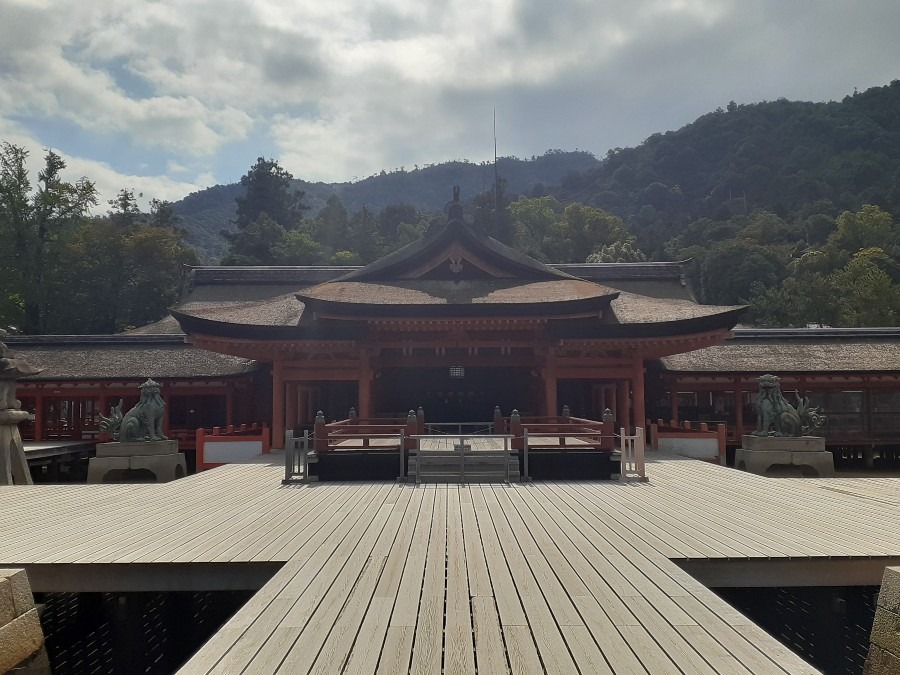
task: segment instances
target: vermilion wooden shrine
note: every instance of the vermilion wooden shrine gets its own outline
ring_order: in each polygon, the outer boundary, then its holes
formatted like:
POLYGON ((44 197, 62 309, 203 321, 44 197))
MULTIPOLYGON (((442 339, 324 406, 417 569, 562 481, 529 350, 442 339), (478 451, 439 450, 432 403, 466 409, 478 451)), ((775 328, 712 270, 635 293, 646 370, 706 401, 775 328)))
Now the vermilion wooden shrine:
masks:
POLYGON ((557 417, 567 405, 573 417, 599 421, 610 408, 617 428, 643 426, 646 420, 725 422, 731 447, 753 426, 756 378, 767 371, 781 375, 786 395, 797 389, 828 414, 827 441, 832 448, 897 448, 900 437, 900 329, 831 329, 753 330, 733 328, 744 308, 697 305, 684 276, 685 263, 543 264, 497 242, 464 221, 462 207, 457 198, 448 205, 448 221, 426 237, 366 267, 195 267, 173 316, 118 336, 11 336, 5 341, 45 371, 20 383, 19 396, 35 419, 22 436, 37 439, 97 439, 100 413, 121 398, 132 404, 140 382, 151 376, 162 384, 169 411, 168 429, 190 451, 195 428, 258 422, 271 424, 273 446, 281 446, 285 429, 312 429, 318 410, 330 421, 344 419, 352 407, 360 419, 406 419, 408 410, 423 409, 429 423, 491 421, 498 406, 506 417, 516 408, 523 416, 557 417))
POLYGON ((495 407, 546 416, 558 415, 561 392, 582 416, 598 419, 610 407, 621 427, 641 426, 646 416, 644 382, 647 361, 725 341, 743 308, 702 306, 686 299, 655 298, 615 289, 536 261, 480 233, 464 221, 457 194, 449 206, 449 220, 433 234, 367 266, 282 297, 244 305, 239 316, 233 307, 185 305, 172 313, 192 343, 202 349, 272 364, 272 440, 282 438, 284 429, 311 423, 318 408, 333 414, 355 407, 362 419, 424 407, 430 421, 490 420, 495 407))

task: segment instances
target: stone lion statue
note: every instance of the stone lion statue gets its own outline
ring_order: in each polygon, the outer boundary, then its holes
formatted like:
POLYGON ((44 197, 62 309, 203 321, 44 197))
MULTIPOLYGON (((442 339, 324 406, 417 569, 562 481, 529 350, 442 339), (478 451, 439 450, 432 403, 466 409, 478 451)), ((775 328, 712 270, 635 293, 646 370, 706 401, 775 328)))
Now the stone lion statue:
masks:
POLYGON ((802 436, 825 423, 826 419, 817 407, 810 408, 808 397, 801 397, 797 393, 797 407, 792 406, 784 397, 781 390, 780 378, 771 374, 764 374, 759 379, 759 393, 756 405, 757 419, 757 427, 754 436, 802 436))
POLYGON ((119 405, 112 408, 110 417, 101 417, 100 428, 120 442, 150 441, 167 440, 163 432, 163 421, 165 404, 160 394, 161 384, 149 379, 140 386, 141 394, 139 402, 123 416, 121 412, 123 402, 120 400, 119 405))

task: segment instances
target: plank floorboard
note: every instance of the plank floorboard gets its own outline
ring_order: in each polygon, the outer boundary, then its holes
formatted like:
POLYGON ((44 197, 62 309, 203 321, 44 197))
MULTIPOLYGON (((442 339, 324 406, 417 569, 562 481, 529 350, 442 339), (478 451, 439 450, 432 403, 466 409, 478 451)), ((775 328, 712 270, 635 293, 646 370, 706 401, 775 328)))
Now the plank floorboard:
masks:
MULTIPOLYGON (((637 484, 586 481, 418 486, 371 482, 282 486, 278 456, 227 466, 163 485, 80 485, 14 486, 0 488, 0 566, 83 565, 95 574, 107 564, 141 563, 150 565, 262 562, 284 565, 180 670, 185 674, 234 673, 440 673, 468 675, 491 673, 815 673, 811 667, 679 568, 673 561, 783 560, 900 557, 900 478, 768 479, 696 461, 652 453, 648 458, 649 483, 637 484)), ((478 439, 474 451, 499 449, 499 439, 478 439)), ((453 436, 432 443, 453 448, 453 436)))

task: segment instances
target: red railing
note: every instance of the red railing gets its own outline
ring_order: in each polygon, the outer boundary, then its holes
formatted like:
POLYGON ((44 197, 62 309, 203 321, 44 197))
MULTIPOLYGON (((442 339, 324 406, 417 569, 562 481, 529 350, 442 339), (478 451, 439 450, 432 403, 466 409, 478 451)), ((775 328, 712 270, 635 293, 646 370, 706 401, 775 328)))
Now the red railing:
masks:
POLYGON ((210 430, 197 429, 195 433, 196 465, 198 471, 209 469, 223 464, 239 462, 270 452, 271 444, 270 428, 264 423, 261 425, 254 423, 236 426, 230 425, 226 428, 214 427, 210 430))
POLYGON ((728 434, 726 423, 713 423, 684 421, 680 422, 671 421, 667 423, 660 419, 650 425, 650 447, 655 450, 669 450, 678 454, 684 454, 700 459, 716 460, 723 466, 726 462, 726 449, 728 434), (680 451, 680 445, 690 445, 693 450, 689 452, 680 451))
POLYGON ((318 413, 315 421, 313 449, 317 452, 342 451, 368 449, 379 446, 371 444, 373 439, 388 439, 397 438, 398 446, 401 436, 406 438, 406 449, 410 449, 411 437, 424 432, 424 416, 420 409, 419 414, 412 410, 406 418, 374 418, 366 419, 353 416, 341 421, 326 423, 322 412, 318 413))

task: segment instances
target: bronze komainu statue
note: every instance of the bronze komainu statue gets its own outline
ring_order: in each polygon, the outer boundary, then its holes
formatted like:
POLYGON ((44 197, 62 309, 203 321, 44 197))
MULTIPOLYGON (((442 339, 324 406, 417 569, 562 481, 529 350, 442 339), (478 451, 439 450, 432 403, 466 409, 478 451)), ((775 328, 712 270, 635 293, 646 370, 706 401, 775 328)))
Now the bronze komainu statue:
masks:
POLYGON ((113 439, 124 442, 168 440, 163 433, 163 421, 165 404, 160 394, 160 384, 149 378, 145 383, 140 386, 141 394, 139 402, 123 416, 121 412, 123 403, 121 399, 119 405, 112 408, 110 417, 101 417, 101 429, 109 434, 113 439))
POLYGON ((784 397, 781 390, 780 379, 776 375, 767 374, 759 377, 759 393, 756 405, 757 417, 757 428, 753 435, 758 436, 802 436, 825 423, 826 419, 817 407, 810 408, 808 397, 802 397, 797 393, 797 407, 792 406, 784 397))

